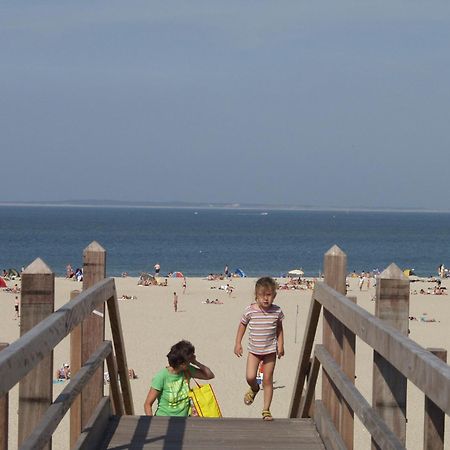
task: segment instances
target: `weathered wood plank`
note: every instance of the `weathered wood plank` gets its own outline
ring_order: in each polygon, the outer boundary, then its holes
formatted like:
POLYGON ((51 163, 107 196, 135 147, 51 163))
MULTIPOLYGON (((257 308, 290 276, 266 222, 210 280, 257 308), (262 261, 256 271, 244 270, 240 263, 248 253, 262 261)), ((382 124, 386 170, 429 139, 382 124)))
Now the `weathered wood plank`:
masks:
POLYGON ((96 307, 115 294, 115 285, 113 279, 106 279, 94 287, 83 292, 73 301, 63 306, 53 314, 39 323, 32 329, 0 353, 0 396, 4 395, 22 378, 28 373, 77 325, 96 307))
MULTIPOLYGON (((324 254, 324 282, 329 286, 342 294, 346 294, 347 255, 337 246, 335 245, 324 254)), ((323 318, 323 344, 327 349, 335 360, 340 364, 342 359, 343 343, 343 325, 324 307, 323 318)), ((332 382, 326 373, 323 373, 322 380, 322 400, 324 405, 327 409, 334 424, 339 433, 342 433, 341 427, 341 418, 342 400, 339 395, 333 387, 332 382)))
POLYGON ((110 392, 110 396, 112 400, 112 404, 113 414, 119 416, 124 415, 124 409, 122 397, 119 387, 118 376, 116 361, 112 352, 107 356, 107 365, 109 376, 110 383, 109 386, 110 392))
POLYGON ((403 335, 394 328, 353 303, 344 296, 333 290, 323 283, 317 283, 312 297, 325 306, 343 323, 366 343, 390 362, 405 376, 445 412, 450 415, 450 367, 415 342, 403 335))
POLYGON ((393 432, 387 426, 384 422, 355 387, 353 382, 349 379, 327 351, 323 345, 316 345, 315 350, 315 355, 322 365, 325 371, 329 374, 338 390, 339 390, 354 412, 369 432, 377 444, 384 450, 405 450, 404 446, 393 432))
MULTIPOLYGON (((374 351, 372 404, 374 408, 387 425, 395 434, 403 445, 406 446, 406 413, 407 391, 407 379, 388 361, 378 353, 374 351)), ((388 268, 381 273, 377 281, 375 307, 375 315, 382 320, 395 328, 406 337, 408 333, 409 319, 409 281, 400 269, 395 264, 391 264, 388 268)), ((379 450, 383 448, 372 441, 372 449, 379 450)))
MULTIPOLYGON (((7 450, 8 446, 9 430, 8 426, 9 424, 9 392, 0 397, 0 450, 7 450)), ((10 344, 7 343, 0 343, 0 352, 10 344)))
MULTIPOLYGON (((350 380, 354 383, 355 377, 356 344, 356 337, 353 332, 343 325, 343 344, 342 353, 341 368, 348 378, 350 380)), ((354 415, 353 411, 345 400, 342 404, 340 419, 340 425, 341 435, 345 443, 348 450, 353 450, 354 444, 354 415)), ((348 299, 354 303, 358 300, 355 296, 348 297, 348 299)))
POLYGON ((315 400, 315 408, 314 421, 320 436, 327 450, 346 450, 346 446, 337 430, 334 425, 332 420, 326 408, 321 400, 315 400))
MULTIPOLYGON (((74 450, 89 450, 102 448, 101 444, 105 436, 105 433, 109 424, 111 416, 111 405, 109 397, 103 397, 98 404, 93 413, 90 419, 83 430, 77 442, 75 443, 74 450)), ((132 448, 127 445, 123 448, 132 448)))
POLYGON ((300 413, 302 418, 306 418, 310 417, 310 411, 312 403, 314 399, 314 396, 316 384, 320 367, 320 363, 317 358, 313 358, 313 360, 308 380, 306 392, 300 407, 300 413))
POLYGON ((126 415, 134 415, 134 410, 132 394, 128 370, 125 346, 121 324, 119 307, 116 294, 107 300, 108 311, 109 315, 111 329, 117 364, 119 374, 124 406, 126 415))
POLYGON ((86 363, 71 380, 54 402, 47 410, 42 419, 27 439, 21 446, 21 450, 38 450, 44 447, 50 439, 63 417, 88 381, 94 376, 96 370, 102 365, 104 360, 112 351, 112 345, 111 341, 106 341, 101 344, 97 350, 86 363))
MULTIPOLYGON (((53 393, 53 354, 51 350, 27 375, 22 378, 19 384, 18 431, 18 445, 21 446, 44 415, 46 410, 52 401, 53 393)), ((22 280, 20 309, 21 319, 20 332, 22 336, 54 312, 55 275, 45 263, 39 257, 29 265, 20 276, 22 280)), ((51 440, 44 447, 51 450, 51 440)))
MULTIPOLYGON (((86 317, 81 326, 81 353, 82 363, 85 363, 104 339, 105 334, 104 309, 104 303, 97 306, 95 311, 86 317)), ((94 241, 85 248, 83 252, 83 289, 88 289, 106 277, 106 252, 104 248, 94 241)), ((103 378, 104 371, 102 366, 97 371, 81 393, 81 419, 82 427, 85 426, 97 404, 103 396, 103 391, 104 387, 103 378)))
POLYGON ((269 424, 259 419, 231 418, 213 419, 170 417, 123 416, 119 418, 115 417, 111 419, 109 429, 105 434, 109 442, 107 446, 99 448, 118 449, 122 448, 148 450, 210 450, 237 449, 241 450, 252 449, 277 448, 285 450, 325 450, 313 423, 310 419, 277 419, 269 424))
MULTIPOLYGON (((82 366, 81 357, 81 325, 77 325, 72 331, 70 335, 70 364, 71 376, 74 377, 78 372, 82 366)), ((79 395, 73 402, 70 409, 70 448, 72 449, 79 437, 81 432, 81 399, 79 395)), ((77 289, 70 292, 70 300, 73 301, 81 293, 77 289)))
MULTIPOLYGON (((425 397, 424 431, 424 450, 444 450, 445 417, 444 412, 433 402, 427 397, 425 397)), ((447 362, 447 350, 435 348, 426 349, 436 356, 445 363, 447 362)))
POLYGON ((289 418, 296 418, 300 417, 300 406, 303 389, 307 374, 316 332, 321 309, 321 304, 313 299, 311 301, 301 350, 296 376, 294 383, 294 390, 289 410, 289 418))

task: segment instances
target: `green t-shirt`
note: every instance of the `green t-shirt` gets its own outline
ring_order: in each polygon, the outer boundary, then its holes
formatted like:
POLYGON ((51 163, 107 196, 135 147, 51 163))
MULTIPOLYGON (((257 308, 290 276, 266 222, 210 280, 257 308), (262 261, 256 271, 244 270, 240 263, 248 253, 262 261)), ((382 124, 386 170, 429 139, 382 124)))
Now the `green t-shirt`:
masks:
MULTIPOLYGON (((190 403, 188 395, 189 391, 189 387, 184 372, 173 374, 169 372, 168 368, 164 368, 154 376, 151 385, 151 387, 160 392, 158 399, 158 406, 154 416, 180 416, 184 417, 188 416, 190 403)), ((189 371, 192 376, 196 368, 190 366, 189 371)))

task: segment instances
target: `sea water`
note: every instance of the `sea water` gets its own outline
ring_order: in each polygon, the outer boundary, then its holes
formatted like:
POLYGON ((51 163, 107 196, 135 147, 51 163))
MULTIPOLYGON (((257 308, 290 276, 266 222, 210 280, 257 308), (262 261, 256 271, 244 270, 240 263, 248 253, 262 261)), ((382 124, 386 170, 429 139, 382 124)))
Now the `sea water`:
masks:
POLYGON ((93 241, 99 242, 107 251, 107 275, 117 276, 124 272, 136 277, 142 272, 152 272, 154 264, 158 262, 161 266, 161 273, 180 271, 187 276, 205 276, 211 273, 222 273, 226 264, 233 271, 239 267, 249 276, 273 275, 279 276, 292 269, 302 268, 307 276, 316 276, 322 271, 323 255, 335 243, 348 255, 348 272, 382 270, 394 261, 401 269, 414 268, 416 273, 423 276, 435 275, 438 264, 450 264, 450 213, 296 211, 224 209, 196 209, 85 207, 21 207, 0 206, 0 269, 25 267, 37 257, 42 258, 57 275, 64 275, 66 266, 69 262, 74 268, 82 266, 82 250, 93 241))

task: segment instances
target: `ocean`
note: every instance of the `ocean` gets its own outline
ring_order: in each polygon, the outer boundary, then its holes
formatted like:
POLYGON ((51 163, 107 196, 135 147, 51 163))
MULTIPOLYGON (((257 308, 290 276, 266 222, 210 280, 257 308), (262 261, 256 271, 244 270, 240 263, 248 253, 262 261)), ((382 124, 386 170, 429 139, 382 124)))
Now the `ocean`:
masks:
POLYGON ((156 261, 161 265, 161 273, 180 271, 187 276, 202 276, 223 271, 226 264, 233 270, 240 268, 249 276, 279 276, 292 269, 302 268, 307 276, 316 276, 322 271, 323 255, 335 243, 347 254, 348 271, 383 270, 393 261, 402 269, 413 268, 419 276, 435 275, 438 264, 450 264, 450 214, 443 213, 300 211, 221 209, 189 209, 98 207, 47 207, 1 206, 0 211, 0 234, 1 238, 0 269, 25 267, 37 257, 41 257, 57 275, 64 275, 66 266, 69 262, 74 268, 82 266, 82 250, 95 239, 107 250, 107 276, 117 276, 124 272, 136 277, 142 272, 152 272, 156 261))

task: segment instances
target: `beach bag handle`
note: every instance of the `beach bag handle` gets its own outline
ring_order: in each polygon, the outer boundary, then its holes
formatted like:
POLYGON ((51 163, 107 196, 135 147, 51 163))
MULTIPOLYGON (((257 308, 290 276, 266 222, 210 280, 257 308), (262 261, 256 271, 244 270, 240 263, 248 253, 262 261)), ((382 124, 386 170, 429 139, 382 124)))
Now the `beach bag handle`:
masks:
POLYGON ((211 384, 200 385, 196 379, 192 375, 189 377, 185 371, 186 382, 187 381, 189 389, 189 395, 191 406, 191 416, 195 416, 209 418, 216 418, 223 417, 218 402, 211 384), (194 380, 197 386, 193 388, 190 387, 190 377, 194 380))

